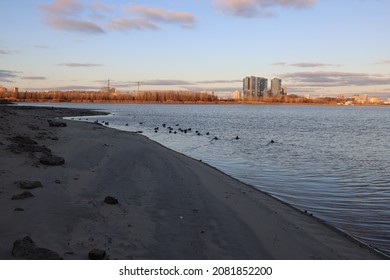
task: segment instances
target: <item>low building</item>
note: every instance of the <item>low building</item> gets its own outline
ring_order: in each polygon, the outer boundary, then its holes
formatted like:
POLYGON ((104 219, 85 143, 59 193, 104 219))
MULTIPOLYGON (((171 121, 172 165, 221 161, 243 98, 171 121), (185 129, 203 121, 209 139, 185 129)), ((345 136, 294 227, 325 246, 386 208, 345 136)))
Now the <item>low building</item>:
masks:
POLYGON ((241 98, 241 92, 237 90, 234 92, 233 93, 233 99, 238 100, 242 99, 241 98))
POLYGON ((283 95, 287 95, 287 87, 286 86, 282 86, 281 94, 283 95))

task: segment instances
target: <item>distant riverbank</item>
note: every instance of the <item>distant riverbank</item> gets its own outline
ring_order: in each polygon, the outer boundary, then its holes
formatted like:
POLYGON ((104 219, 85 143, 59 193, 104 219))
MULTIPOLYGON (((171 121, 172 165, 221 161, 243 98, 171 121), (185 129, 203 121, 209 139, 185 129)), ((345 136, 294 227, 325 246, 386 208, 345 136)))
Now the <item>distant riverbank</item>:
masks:
POLYGON ((312 98, 308 98, 293 94, 286 95, 278 94, 270 96, 258 97, 247 97, 239 99, 227 98, 220 98, 215 94, 207 92, 173 91, 143 91, 128 93, 115 92, 111 91, 54 91, 32 92, 0 92, 0 99, 17 102, 57 102, 80 103, 95 103, 118 104, 251 104, 256 105, 291 104, 296 105, 300 104, 307 105, 385 105, 385 102, 369 102, 368 98, 364 103, 362 98, 355 99, 351 98, 320 97, 312 98))

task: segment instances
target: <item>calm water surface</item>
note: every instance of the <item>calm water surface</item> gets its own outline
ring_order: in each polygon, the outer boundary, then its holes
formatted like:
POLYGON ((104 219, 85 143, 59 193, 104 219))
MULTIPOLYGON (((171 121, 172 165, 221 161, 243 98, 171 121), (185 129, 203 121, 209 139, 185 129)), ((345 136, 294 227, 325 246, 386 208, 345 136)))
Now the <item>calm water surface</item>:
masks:
POLYGON ((273 195, 334 225, 361 240, 390 254, 390 107, 361 107, 289 106, 212 105, 141 105, 63 104, 64 107, 98 108, 114 113, 104 117, 88 117, 89 121, 108 121, 111 127, 132 131, 143 131, 144 135, 168 147, 197 159, 202 160, 239 179, 273 195), (190 129, 186 134, 178 129, 190 129), (172 127, 171 134, 167 127, 172 127))

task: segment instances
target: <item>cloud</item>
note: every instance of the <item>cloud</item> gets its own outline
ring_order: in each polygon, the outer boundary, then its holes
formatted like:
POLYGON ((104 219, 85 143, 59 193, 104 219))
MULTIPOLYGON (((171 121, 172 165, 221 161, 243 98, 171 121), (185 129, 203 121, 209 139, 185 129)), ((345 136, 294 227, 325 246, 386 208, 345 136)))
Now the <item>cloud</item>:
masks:
POLYGON ((159 29, 159 26, 150 21, 150 20, 142 18, 135 18, 131 19, 123 18, 120 18, 113 20, 109 23, 108 27, 111 29, 116 30, 144 30, 148 29, 151 30, 155 30, 159 29))
POLYGON ((285 79, 289 81, 302 86, 325 87, 352 86, 371 86, 386 85, 390 84, 390 76, 386 76, 378 74, 359 73, 347 72, 338 72, 336 71, 332 72, 319 71, 315 72, 301 72, 287 73, 280 76, 285 79))
POLYGON ((295 8, 303 8, 308 7, 316 3, 316 0, 214 0, 213 4, 221 8, 224 13, 231 15, 242 17, 269 17, 275 15, 274 9, 278 7, 295 8))
POLYGON ((275 62, 277 63, 273 63, 270 65, 278 66, 282 66, 289 65, 285 62, 275 62))
POLYGON ((63 15, 73 15, 78 14, 83 11, 83 6, 79 3, 73 0, 56 0, 51 4, 38 6, 38 8, 50 14, 63 15))
POLYGON ((12 54, 12 52, 5 50, 0 49, 0 55, 8 55, 12 54))
POLYGON ((101 27, 94 23, 89 21, 74 19, 67 18, 63 18, 59 17, 60 18, 48 18, 47 20, 47 24, 52 27, 64 30, 71 31, 75 31, 83 33, 94 34, 104 33, 105 32, 101 27))
POLYGON ((133 5, 125 9, 128 13, 140 15, 140 16, 153 22, 165 23, 170 24, 178 24, 184 28, 193 28, 197 19, 189 12, 178 12, 166 9, 161 8, 141 6, 137 5, 133 5))
POLYGON ((74 90, 87 91, 95 91, 100 89, 100 87, 87 86, 83 85, 63 85, 65 86, 50 87, 35 89, 33 90, 43 90, 62 91, 70 91, 74 90))
POLYGON ((90 34, 99 34, 104 33, 104 29, 97 24, 89 20, 82 19, 83 12, 85 11, 85 7, 77 1, 73 0, 56 0, 52 3, 47 5, 41 5, 37 7, 44 12, 44 16, 45 22, 48 26, 53 28, 60 29, 68 31, 73 31, 90 34))
POLYGON ((26 80, 46 80, 46 77, 38 76, 23 76, 25 77, 21 77, 21 79, 26 80))
POLYGON ((315 62, 306 62, 292 63, 280 62, 276 62, 278 63, 273 63, 270 65, 279 66, 291 66, 303 68, 309 68, 320 67, 337 66, 337 67, 341 65, 331 64, 330 64, 315 62))
POLYGON ((104 66, 100 64, 88 63, 62 63, 58 65, 64 66, 77 68, 78 67, 97 67, 104 66))
POLYGON ((44 21, 46 25, 52 28, 68 31, 89 34, 101 34, 105 33, 107 28, 113 30, 155 30, 160 29, 162 24, 170 24, 177 25, 183 28, 194 28, 196 20, 195 16, 189 12, 175 11, 162 8, 137 5, 132 5, 117 11, 100 1, 96 1, 86 4, 80 0, 54 0, 52 3, 36 7, 43 12, 44 21), (116 14, 116 19, 112 16, 116 14))
POLYGON ((296 63, 290 64, 289 65, 297 67, 305 68, 320 67, 333 66, 337 66, 337 65, 321 63, 311 63, 304 62, 300 63, 296 63))
POLYGON ((1 70, 0 68, 0 81, 3 82, 11 82, 13 81, 9 79, 16 78, 18 77, 17 72, 5 70, 1 70))

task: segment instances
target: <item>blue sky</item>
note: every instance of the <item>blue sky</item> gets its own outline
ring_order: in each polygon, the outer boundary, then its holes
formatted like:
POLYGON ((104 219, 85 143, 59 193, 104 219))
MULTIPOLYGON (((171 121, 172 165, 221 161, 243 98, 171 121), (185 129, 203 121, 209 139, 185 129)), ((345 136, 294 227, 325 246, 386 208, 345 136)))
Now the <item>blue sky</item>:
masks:
POLYGON ((367 93, 371 96, 390 97, 390 38, 388 30, 390 26, 390 1, 386 0, 169 0, 165 1, 109 0, 1 0, 0 5, 1 14, 0 59, 0 85, 8 88, 16 86, 22 90, 71 89, 97 89, 104 86, 109 77, 112 86, 124 91, 136 90, 139 81, 142 89, 206 90, 224 95, 242 89, 242 78, 251 75, 265 77, 270 80, 275 77, 281 78, 289 93, 331 96, 343 93, 348 96, 367 93))

